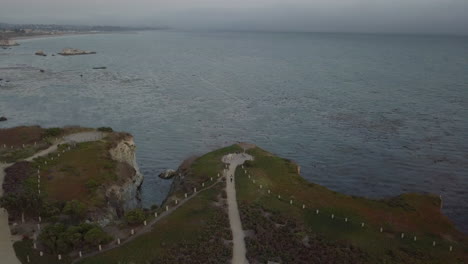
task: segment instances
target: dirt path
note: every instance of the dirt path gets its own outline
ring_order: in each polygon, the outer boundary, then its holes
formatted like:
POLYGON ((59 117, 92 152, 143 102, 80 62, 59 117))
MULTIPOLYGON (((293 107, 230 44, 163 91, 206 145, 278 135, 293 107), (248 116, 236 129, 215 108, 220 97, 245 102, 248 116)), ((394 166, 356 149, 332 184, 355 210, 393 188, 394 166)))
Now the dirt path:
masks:
MULTIPOLYGON (((17 258, 13 248, 12 244, 14 240, 11 234, 8 222, 8 214, 6 210, 0 207, 0 263, 16 264, 20 264, 20 262, 17 258)), ((0 163, 0 196, 4 195, 3 194, 3 190, 2 186, 5 175, 4 169, 5 169, 12 164, 6 164, 0 163)))
POLYGON ((243 264, 248 263, 246 256, 246 248, 244 239, 245 235, 243 230, 237 203, 235 185, 235 171, 237 166, 243 164, 247 160, 252 160, 253 157, 244 153, 239 154, 229 154, 223 157, 222 160, 225 163, 229 164, 228 170, 225 170, 227 199, 228 205, 229 220, 233 236, 233 253, 232 264, 243 264))

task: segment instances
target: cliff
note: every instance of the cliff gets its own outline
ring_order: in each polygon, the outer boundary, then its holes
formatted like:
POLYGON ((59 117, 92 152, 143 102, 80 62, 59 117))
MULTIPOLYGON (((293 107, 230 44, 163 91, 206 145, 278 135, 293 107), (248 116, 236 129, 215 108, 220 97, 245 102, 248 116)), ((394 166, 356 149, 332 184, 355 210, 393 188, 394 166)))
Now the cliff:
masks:
POLYGON ((136 147, 132 136, 128 136, 119 142, 118 142, 116 146, 109 150, 112 159, 118 162, 119 181, 110 185, 106 189, 106 197, 108 197, 110 203, 115 206, 117 215, 121 217, 121 213, 138 207, 140 203, 140 188, 143 181, 143 176, 140 172, 136 160, 135 151, 136 147))

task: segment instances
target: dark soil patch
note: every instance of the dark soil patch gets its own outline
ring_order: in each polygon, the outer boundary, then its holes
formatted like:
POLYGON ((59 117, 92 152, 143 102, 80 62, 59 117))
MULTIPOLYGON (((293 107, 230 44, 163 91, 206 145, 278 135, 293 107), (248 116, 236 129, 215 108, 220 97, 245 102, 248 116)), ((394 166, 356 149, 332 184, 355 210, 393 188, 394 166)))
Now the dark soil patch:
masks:
POLYGON ((18 147, 24 144, 34 144, 34 142, 40 142, 43 136, 44 129, 38 126, 23 126, 19 127, 3 129, 0 129, 0 144, 2 148, 4 144, 8 146, 18 147))

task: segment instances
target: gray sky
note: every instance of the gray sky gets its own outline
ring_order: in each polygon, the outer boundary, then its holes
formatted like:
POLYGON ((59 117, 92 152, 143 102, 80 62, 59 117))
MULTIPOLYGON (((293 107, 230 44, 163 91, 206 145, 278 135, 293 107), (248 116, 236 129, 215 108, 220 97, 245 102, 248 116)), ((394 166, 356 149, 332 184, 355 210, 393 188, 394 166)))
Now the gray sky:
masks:
POLYGON ((162 25, 185 29, 209 29, 301 31, 378 32, 468 34, 468 0, 72 0, 0 0, 0 22, 15 23, 46 23, 144 25, 155 26, 162 25))

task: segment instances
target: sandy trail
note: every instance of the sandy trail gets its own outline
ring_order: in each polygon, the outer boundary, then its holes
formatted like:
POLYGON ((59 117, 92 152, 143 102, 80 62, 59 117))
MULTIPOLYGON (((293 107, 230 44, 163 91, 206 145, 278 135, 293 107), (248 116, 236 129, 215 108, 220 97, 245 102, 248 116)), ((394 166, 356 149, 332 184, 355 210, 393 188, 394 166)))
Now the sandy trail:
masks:
MULTIPOLYGON (((11 234, 8 222, 8 214, 6 210, 0 207, 0 257, 1 263, 16 264, 20 264, 20 262, 17 258, 12 246, 14 239, 11 234)), ((5 169, 12 164, 6 164, 0 163, 0 185, 4 183, 3 182, 5 175, 4 169, 5 169)), ((0 186, 0 196, 4 195, 3 194, 3 188, 0 186)))
POLYGON ((228 207, 229 219, 230 224, 233 236, 233 253, 232 264, 244 264, 248 263, 246 256, 246 248, 244 239, 245 235, 243 230, 237 203, 235 185, 235 171, 237 166, 243 164, 247 160, 253 160, 253 157, 244 153, 239 154, 229 154, 223 157, 222 160, 225 163, 229 164, 229 168, 223 173, 226 177, 226 187, 228 207))
MULTIPOLYGON (((20 262, 17 258, 13 248, 13 244, 15 240, 11 234, 10 229, 8 222, 8 214, 6 210, 0 207, 0 263, 16 264, 20 264, 20 262)), ((97 132, 81 132, 83 133, 78 133, 67 136, 63 139, 57 140, 53 145, 46 149, 41 151, 30 157, 24 160, 31 161, 35 158, 47 155, 57 150, 57 147, 59 144, 75 142, 83 142, 94 141, 102 139, 105 133, 97 132)), ((13 164, 6 164, 0 163, 0 198, 3 194, 3 189, 2 185, 4 180, 5 174, 4 170, 13 164)))

